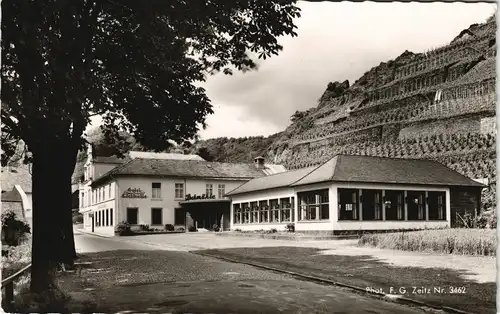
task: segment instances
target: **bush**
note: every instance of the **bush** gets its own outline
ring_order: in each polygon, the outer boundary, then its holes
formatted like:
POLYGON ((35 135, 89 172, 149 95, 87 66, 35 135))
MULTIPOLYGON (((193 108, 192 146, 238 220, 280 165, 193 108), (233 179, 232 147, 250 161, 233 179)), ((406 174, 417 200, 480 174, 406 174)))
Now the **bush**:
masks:
POLYGON ((72 218, 73 224, 79 224, 83 223, 83 215, 80 213, 75 213, 77 214, 73 214, 72 218))
POLYGON ((176 231, 185 232, 185 228, 183 227, 178 227, 176 230, 176 231))
POLYGON ((168 231, 174 231, 175 229, 174 225, 170 224, 166 224, 165 226, 165 230, 168 231))
POLYGON ((151 230, 150 226, 147 224, 140 224, 139 226, 141 231, 146 231, 146 232, 151 230))
POLYGON ((235 232, 242 232, 242 230, 238 228, 234 229, 235 232))
POLYGON ((117 226, 115 228, 115 232, 119 234, 118 235, 122 236, 125 235, 129 235, 133 233, 131 230, 130 224, 124 221, 117 224, 117 226))
POLYGON ((287 228, 285 229, 289 232, 295 232, 295 224, 293 223, 288 223, 285 228, 287 228))
POLYGON ((493 209, 489 209, 491 210, 484 211, 479 215, 475 217, 467 212, 464 216, 457 214, 457 222, 456 224, 458 228, 481 228, 496 229, 496 211, 493 209))
POLYGON ((189 232, 193 232, 197 231, 195 226, 190 226, 188 229, 189 232))
POLYGON ((216 224, 214 224, 212 228, 214 230, 212 231, 218 232, 220 229, 218 225, 216 224))
POLYGON ((5 244, 9 246, 16 246, 23 242, 27 241, 27 235, 31 233, 29 224, 28 224, 23 220, 18 219, 16 213, 12 211, 4 211, 1 213, 2 225, 2 244, 5 244))

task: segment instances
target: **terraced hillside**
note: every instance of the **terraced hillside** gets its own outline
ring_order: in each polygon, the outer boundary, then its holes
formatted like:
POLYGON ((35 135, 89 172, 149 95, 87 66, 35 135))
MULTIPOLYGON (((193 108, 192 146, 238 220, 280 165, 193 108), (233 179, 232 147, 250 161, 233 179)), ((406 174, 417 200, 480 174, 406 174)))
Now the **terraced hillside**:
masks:
POLYGON ((446 46, 424 53, 405 52, 394 60, 383 63, 367 72, 351 86, 348 81, 330 83, 321 98, 318 106, 305 112, 295 114, 292 123, 269 148, 268 155, 269 159, 293 169, 319 164, 338 153, 414 158, 427 158, 436 160, 474 179, 485 179, 489 186, 483 196, 483 207, 495 206, 496 165, 495 134, 495 64, 496 44, 495 40, 496 24, 493 16, 487 23, 472 25, 461 33, 446 46))

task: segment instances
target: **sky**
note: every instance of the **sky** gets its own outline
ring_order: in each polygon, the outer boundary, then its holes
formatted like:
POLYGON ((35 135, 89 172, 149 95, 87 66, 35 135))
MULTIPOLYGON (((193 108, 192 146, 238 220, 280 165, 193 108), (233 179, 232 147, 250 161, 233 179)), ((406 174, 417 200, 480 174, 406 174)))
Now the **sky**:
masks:
MULTIPOLYGON (((214 113, 206 118, 207 128, 199 133, 201 139, 224 137, 267 136, 284 130, 290 123, 290 116, 297 110, 304 110, 315 107, 329 82, 349 80, 351 84, 371 68, 398 56, 406 50, 417 53, 433 49, 447 44, 464 29, 475 23, 482 23, 496 11, 496 5, 484 3, 379 3, 372 2, 356 3, 307 2, 298 1, 302 16, 296 20, 298 37, 282 37, 278 40, 284 47, 280 54, 269 59, 258 61, 259 67, 257 71, 235 74, 231 76, 219 74, 210 77, 202 84, 212 102, 214 113)), ((99 124, 99 119, 95 119, 93 125, 99 124)))

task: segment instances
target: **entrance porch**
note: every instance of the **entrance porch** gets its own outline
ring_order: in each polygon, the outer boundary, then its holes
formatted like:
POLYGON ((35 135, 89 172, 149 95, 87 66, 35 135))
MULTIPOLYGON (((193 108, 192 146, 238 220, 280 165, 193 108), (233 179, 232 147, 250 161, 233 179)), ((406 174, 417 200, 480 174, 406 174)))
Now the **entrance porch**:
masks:
POLYGON ((217 225, 221 231, 229 230, 230 226, 230 200, 224 199, 203 199, 201 200, 193 200, 178 202, 182 207, 176 210, 180 210, 185 218, 185 226, 188 231, 190 227, 194 227, 197 229, 202 229, 213 230, 214 225, 217 225))

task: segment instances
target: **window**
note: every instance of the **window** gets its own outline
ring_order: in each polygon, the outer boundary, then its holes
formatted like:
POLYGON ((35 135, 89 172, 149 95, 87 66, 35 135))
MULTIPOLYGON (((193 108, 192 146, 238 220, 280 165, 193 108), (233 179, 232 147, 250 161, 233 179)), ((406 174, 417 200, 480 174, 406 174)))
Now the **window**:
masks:
POLYGON ((157 199, 161 198, 161 183, 152 183, 152 198, 157 199))
POLYGON ((269 207, 267 201, 261 201, 260 200, 259 205, 260 223, 268 223, 269 221, 269 207))
POLYGON ((300 205, 299 215, 298 219, 301 221, 308 220, 318 220, 329 219, 329 202, 328 189, 322 189, 324 190, 311 191, 298 193, 299 207, 300 205))
POLYGON ((105 210, 106 216, 106 226, 107 226, 111 225, 109 223, 109 209, 107 209, 105 210))
POLYGON ((108 198, 112 199, 111 198, 112 196, 111 195, 111 184, 109 184, 108 187, 108 198))
POLYGON ((279 200, 277 199, 273 199, 269 201, 270 213, 270 222, 277 223, 279 222, 279 200))
POLYGON ((133 225, 137 224, 138 220, 138 208, 127 208, 127 221, 128 223, 133 225))
POLYGON ((102 197, 102 201, 106 200, 105 199, 105 189, 103 186, 101 189, 102 197))
POLYGON ((162 208, 152 208, 151 211, 151 224, 154 225, 162 225, 162 208))
POLYGON ((429 220, 446 220, 446 193, 444 192, 428 192, 429 220))
POLYGON ((206 196, 209 197, 213 195, 213 185, 211 184, 206 184, 206 196))
POLYGON ((182 183, 175 183, 175 199, 184 199, 184 184, 182 183))
POLYGON ((406 201, 407 202, 408 220, 425 220, 425 192, 421 191, 408 191, 406 201))
POLYGON ((359 204, 359 191, 356 189, 348 189, 338 188, 338 198, 339 216, 339 220, 358 220, 359 214, 358 216, 359 204))
POLYGON ((174 224, 177 225, 185 225, 185 219, 186 215, 184 210, 180 208, 176 208, 175 211, 174 216, 174 224))
POLYGON ((382 220, 381 203, 381 196, 382 190, 363 189, 361 199, 363 204, 362 209, 363 214, 362 216, 362 220, 382 220))
POLYGON ((109 209, 110 213, 110 226, 113 226, 113 209, 111 208, 109 209))
POLYGON ((395 190, 386 190, 383 200, 385 207, 386 216, 386 220, 404 220, 404 206, 403 202, 404 192, 395 190))
POLYGON ((81 194, 81 201, 82 199, 80 206, 81 207, 85 207, 85 194, 83 191, 81 194))
POLYGON ((249 223, 250 219, 250 210, 249 205, 248 203, 244 203, 243 205, 242 203, 242 223, 249 223))
POLYGON ((291 202, 291 198, 280 198, 281 212, 280 222, 291 222, 292 220, 292 211, 293 206, 291 202))
POLYGON ((259 203, 255 202, 251 202, 250 205, 251 214, 250 215, 250 222, 253 223, 258 223, 258 213, 259 215, 258 209, 259 209, 257 205, 259 203))
POLYGON ((220 199, 224 197, 225 195, 225 184, 218 184, 218 196, 216 196, 220 199))
POLYGON ((241 209, 241 205, 239 204, 233 204, 233 224, 240 224, 242 220, 241 217, 242 213, 241 209))

